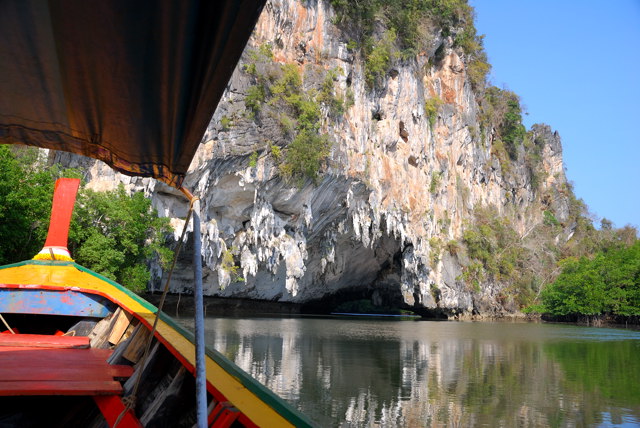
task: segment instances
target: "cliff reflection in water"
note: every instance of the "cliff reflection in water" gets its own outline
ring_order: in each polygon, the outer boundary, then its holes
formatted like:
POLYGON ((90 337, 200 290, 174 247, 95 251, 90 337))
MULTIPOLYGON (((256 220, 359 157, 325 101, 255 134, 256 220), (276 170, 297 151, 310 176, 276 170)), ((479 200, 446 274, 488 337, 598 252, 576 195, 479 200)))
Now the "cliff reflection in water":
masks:
POLYGON ((207 319, 207 342, 263 383, 323 426, 356 427, 483 426, 590 426, 640 423, 640 333, 618 330, 535 324, 364 321, 325 319, 226 319, 207 319))

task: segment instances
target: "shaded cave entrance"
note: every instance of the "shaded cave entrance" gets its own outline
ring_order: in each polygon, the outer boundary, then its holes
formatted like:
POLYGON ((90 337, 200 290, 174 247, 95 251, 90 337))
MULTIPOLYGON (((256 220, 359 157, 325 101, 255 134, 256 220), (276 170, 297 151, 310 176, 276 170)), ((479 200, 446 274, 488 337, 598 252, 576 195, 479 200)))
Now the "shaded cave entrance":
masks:
MULTIPOLYGON (((328 315, 337 312, 344 313, 392 315, 418 315, 424 318, 435 319, 448 319, 447 313, 438 308, 427 308, 417 303, 413 305, 406 303, 401 286, 403 255, 409 246, 401 248, 399 241, 391 237, 387 236, 378 241, 379 245, 372 249, 361 246, 346 253, 348 259, 368 260, 367 263, 356 263, 350 264, 348 260, 344 261, 346 266, 356 266, 352 271, 344 275, 341 279, 346 284, 320 298, 314 299, 300 305, 300 314, 328 315)), ((413 294, 414 302, 421 302, 418 292, 414 290, 413 294)))
POLYGON ((385 299, 385 303, 381 305, 376 305, 375 302, 381 296, 373 284, 371 287, 364 288, 353 290, 343 290, 321 298, 300 305, 300 314, 311 315, 328 315, 338 312, 369 314, 413 315, 418 315, 426 319, 448 319, 448 314, 440 308, 429 308, 407 305, 403 300, 398 288, 391 296, 385 294, 389 299, 385 299))

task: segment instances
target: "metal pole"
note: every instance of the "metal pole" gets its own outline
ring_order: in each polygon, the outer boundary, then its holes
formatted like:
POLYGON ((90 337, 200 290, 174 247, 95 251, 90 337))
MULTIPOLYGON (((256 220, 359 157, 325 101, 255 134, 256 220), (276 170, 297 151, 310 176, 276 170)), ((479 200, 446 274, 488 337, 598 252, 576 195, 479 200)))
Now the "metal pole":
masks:
POLYGON ((205 364, 205 346, 204 323, 204 308, 203 295, 202 272, 201 245, 200 220, 200 201, 196 199, 193 203, 194 257, 194 274, 195 286, 194 290, 195 312, 195 318, 194 322, 195 326, 196 356, 196 393, 197 415, 197 426, 200 428, 207 428, 207 408, 206 371, 205 364))

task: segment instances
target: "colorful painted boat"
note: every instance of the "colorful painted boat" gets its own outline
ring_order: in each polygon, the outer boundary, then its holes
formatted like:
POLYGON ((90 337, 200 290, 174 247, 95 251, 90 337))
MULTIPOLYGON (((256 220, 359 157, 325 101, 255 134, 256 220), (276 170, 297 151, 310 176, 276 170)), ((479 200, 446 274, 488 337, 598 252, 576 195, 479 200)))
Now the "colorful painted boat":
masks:
MULTIPOLYGON (((0 311, 7 326, 0 339, 0 426, 99 426, 106 421, 112 427, 120 417, 119 426, 192 426, 196 421, 194 370, 196 366, 193 335, 165 314, 160 312, 155 334, 151 334, 158 309, 120 285, 71 261, 65 244, 73 201, 79 180, 63 179, 56 187, 50 230, 45 249, 35 257, 41 259, 55 251, 50 260, 32 260, 0 267, 0 311)), ((208 426, 220 427, 239 426, 312 426, 312 422, 217 352, 207 348, 206 355, 208 426)))
MULTIPOLYGON (((199 218, 197 201, 183 185, 186 172, 264 4, 264 0, 139 0, 107 0, 98 2, 42 0, 3 0, 0 4, 0 144, 22 144, 75 153, 99 159, 125 174, 152 177, 180 190, 190 198, 195 223, 199 218)), ((146 301, 117 284, 73 262, 66 248, 66 232, 71 214, 71 181, 65 181, 57 187, 49 237, 42 252, 33 260, 0 267, 0 309, 5 327, 0 337, 0 426, 200 426, 311 426, 313 423, 217 352, 203 347, 200 258, 195 256, 196 315, 196 337, 146 301)), ((198 243, 199 225, 194 223, 194 243, 198 243)))

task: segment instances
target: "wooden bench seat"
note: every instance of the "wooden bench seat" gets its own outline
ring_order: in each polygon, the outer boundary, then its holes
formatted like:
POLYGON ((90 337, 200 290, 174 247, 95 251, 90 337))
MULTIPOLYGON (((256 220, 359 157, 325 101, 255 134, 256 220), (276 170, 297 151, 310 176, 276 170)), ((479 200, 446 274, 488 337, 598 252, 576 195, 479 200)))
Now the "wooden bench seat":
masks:
POLYGON ((60 336, 51 336, 47 338, 23 338, 15 336, 37 336, 35 335, 10 335, 14 337, 0 346, 0 396, 91 396, 110 427, 122 416, 119 427, 124 428, 140 428, 141 424, 131 410, 127 410, 121 400, 123 389, 119 381, 130 377, 133 373, 133 367, 126 365, 110 365, 106 359, 112 354, 112 350, 75 347, 82 342, 70 337, 60 340, 60 336), (60 347, 65 342, 72 347, 60 347), (27 346, 28 343, 37 343, 34 347, 27 346), (54 347, 45 348, 42 344, 48 344, 54 347))
POLYGON ((24 380, 17 381, 0 381, 0 396, 66 395, 64 396, 75 395, 89 396, 102 395, 122 394, 122 387, 120 383, 116 381, 80 381, 58 380, 51 380, 47 381, 30 379, 24 380))
POLYGON ((86 348, 90 348, 90 341, 88 337, 82 336, 61 336, 49 335, 27 334, 0 334, 0 347, 6 347, 4 346, 15 347, 42 348, 62 348, 60 349, 86 348))
POLYGON ((43 348, 39 347, 31 348, 24 346, 0 346, 0 396, 41 395, 122 395, 122 387, 118 379, 125 379, 131 376, 134 368, 124 365, 110 365, 106 360, 112 351, 99 349, 81 348, 43 348))

